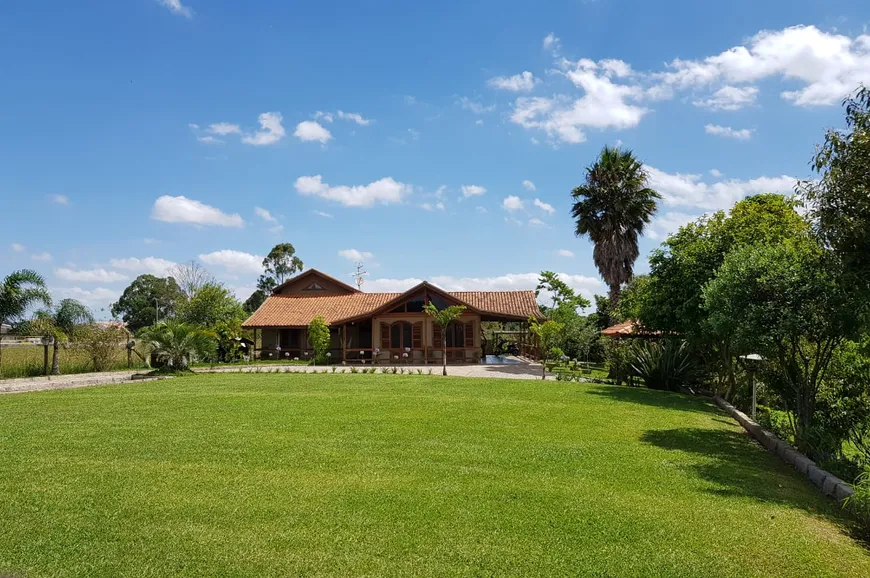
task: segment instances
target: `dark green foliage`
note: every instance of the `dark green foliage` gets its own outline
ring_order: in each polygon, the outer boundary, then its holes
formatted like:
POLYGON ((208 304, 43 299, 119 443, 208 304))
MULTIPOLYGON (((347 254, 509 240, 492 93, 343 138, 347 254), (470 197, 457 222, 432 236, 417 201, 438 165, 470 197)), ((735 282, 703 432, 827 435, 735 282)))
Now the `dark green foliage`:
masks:
POLYGON ((630 363, 633 374, 641 379, 648 388, 657 390, 678 391, 697 382, 699 375, 699 370, 697 359, 693 354, 687 340, 665 339, 656 341, 644 340, 638 340, 632 348, 632 358, 630 363))
POLYGON ((267 295, 278 285, 282 284, 285 280, 297 272, 302 271, 304 265, 300 258, 295 255, 295 249, 293 245, 289 243, 283 243, 275 246, 263 260, 263 265, 265 272, 258 280, 257 289, 267 295))
POLYGON ((817 148, 811 167, 820 174, 820 179, 801 183, 800 190, 807 200, 814 226, 826 246, 831 247, 843 265, 843 272, 847 277, 849 290, 859 292, 864 295, 855 314, 865 316, 870 308, 870 211, 870 88, 862 86, 851 96, 844 101, 846 130, 827 129, 824 144, 817 148))
POLYGON ((178 309, 178 316, 182 322, 207 328, 212 328, 220 324, 232 324, 237 321, 241 322, 246 316, 244 310, 232 292, 222 285, 214 283, 209 283, 201 287, 189 300, 182 303, 178 309))
POLYGON ((638 239, 656 211, 661 195, 648 186, 648 175, 642 164, 631 151, 616 148, 604 147, 595 163, 586 169, 585 183, 572 191, 573 204, 572 213, 576 223, 575 235, 588 237, 594 244, 593 261, 609 288, 609 296, 612 303, 617 304, 621 286, 631 280, 633 273, 633 265, 639 254, 638 239))
POLYGON ((315 361, 322 364, 327 362, 327 354, 330 344, 330 332, 329 327, 325 322, 322 316, 318 316, 313 319, 309 325, 307 335, 310 343, 314 351, 315 361))
POLYGON ((268 293, 258 288, 258 289, 254 291, 244 303, 243 306, 244 311, 250 315, 254 313, 265 301, 268 296, 268 293))
POLYGON ((178 308, 184 301, 184 296, 179 286, 172 277, 161 278, 148 274, 144 274, 137 277, 125 290, 117 302, 112 305, 111 312, 113 316, 121 318, 130 330, 135 332, 142 328, 153 324, 157 321, 174 318, 178 308))

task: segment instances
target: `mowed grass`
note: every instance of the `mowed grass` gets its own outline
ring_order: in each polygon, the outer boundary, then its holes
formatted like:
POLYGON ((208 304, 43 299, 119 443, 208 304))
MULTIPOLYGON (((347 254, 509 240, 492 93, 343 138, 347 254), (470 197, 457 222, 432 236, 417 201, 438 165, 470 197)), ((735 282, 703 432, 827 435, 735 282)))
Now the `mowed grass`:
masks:
POLYGON ((106 576, 318 576, 870 576, 870 555, 843 531, 840 510, 794 472, 749 440, 740 428, 705 401, 654 391, 575 383, 380 375, 205 375, 148 383, 0 396, 0 574, 106 576))

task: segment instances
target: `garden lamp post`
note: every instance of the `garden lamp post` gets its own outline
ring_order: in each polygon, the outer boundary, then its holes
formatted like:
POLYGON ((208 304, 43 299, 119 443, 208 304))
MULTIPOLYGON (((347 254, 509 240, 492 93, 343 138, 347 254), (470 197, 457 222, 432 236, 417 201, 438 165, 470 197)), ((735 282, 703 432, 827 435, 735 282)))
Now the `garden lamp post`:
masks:
POLYGON ((739 359, 743 361, 746 368, 750 376, 750 385, 752 393, 751 404, 751 417, 754 422, 756 419, 756 390, 755 373, 758 368, 758 364, 764 359, 761 355, 752 353, 747 355, 739 356, 739 359))

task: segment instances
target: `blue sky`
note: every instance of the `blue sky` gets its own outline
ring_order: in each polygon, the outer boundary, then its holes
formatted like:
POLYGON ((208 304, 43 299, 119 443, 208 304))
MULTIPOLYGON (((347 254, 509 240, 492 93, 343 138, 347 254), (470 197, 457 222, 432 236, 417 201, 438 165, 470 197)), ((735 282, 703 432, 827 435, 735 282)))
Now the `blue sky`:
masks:
POLYGON ((591 261, 591 245, 573 236, 569 194, 604 144, 628 146, 649 166, 652 183, 666 198, 643 244, 637 270, 645 271, 647 253, 684 222, 758 191, 791 191, 795 179, 809 177, 808 161, 826 126, 841 125, 840 99, 861 81, 870 82, 870 5, 832 0, 699 2, 693 1, 451 2, 447 3, 146 0, 64 2, 31 0, 0 5, 0 53, 3 64, 0 117, 1 274, 26 266, 44 272, 56 297, 76 297, 98 310, 106 308, 138 273, 161 273, 173 263, 197 258, 244 299, 253 288, 261 258, 276 242, 292 241, 304 263, 350 281, 353 257, 362 256, 371 275, 365 290, 399 290, 425 278, 450 289, 526 289, 541 270, 555 270, 587 295, 606 292, 591 261))

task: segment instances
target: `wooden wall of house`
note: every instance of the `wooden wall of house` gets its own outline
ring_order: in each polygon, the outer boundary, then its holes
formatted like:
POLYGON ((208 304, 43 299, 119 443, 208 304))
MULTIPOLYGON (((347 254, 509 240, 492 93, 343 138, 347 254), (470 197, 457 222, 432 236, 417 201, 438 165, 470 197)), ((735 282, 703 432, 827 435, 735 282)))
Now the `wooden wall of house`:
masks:
POLYGON ((334 295, 347 294, 353 292, 331 280, 316 273, 313 273, 304 277, 294 280, 280 290, 279 295, 308 295, 313 296, 334 295), (312 289, 312 286, 320 287, 320 289, 312 289))

